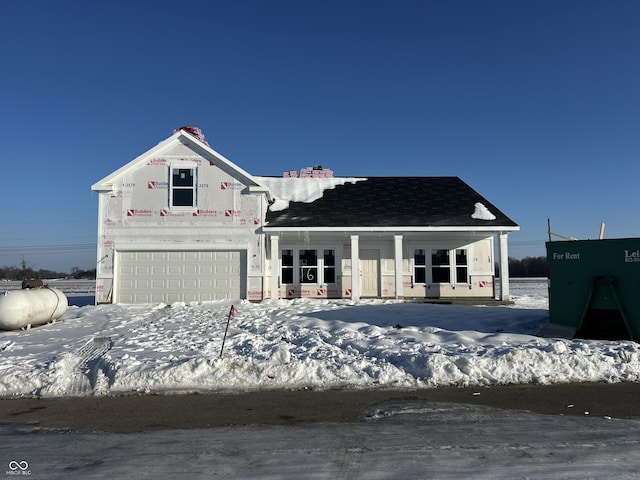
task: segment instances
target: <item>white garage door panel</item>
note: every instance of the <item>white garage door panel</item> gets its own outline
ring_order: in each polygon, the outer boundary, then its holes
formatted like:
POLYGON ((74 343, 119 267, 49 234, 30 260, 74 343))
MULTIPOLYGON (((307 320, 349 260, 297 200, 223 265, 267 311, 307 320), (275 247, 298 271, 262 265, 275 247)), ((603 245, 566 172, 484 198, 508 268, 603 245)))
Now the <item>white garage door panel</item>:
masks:
POLYGON ((171 251, 161 252, 131 251, 119 252, 116 273, 115 303, 166 303, 215 300, 229 298, 244 298, 246 290, 246 252, 239 251, 171 251))

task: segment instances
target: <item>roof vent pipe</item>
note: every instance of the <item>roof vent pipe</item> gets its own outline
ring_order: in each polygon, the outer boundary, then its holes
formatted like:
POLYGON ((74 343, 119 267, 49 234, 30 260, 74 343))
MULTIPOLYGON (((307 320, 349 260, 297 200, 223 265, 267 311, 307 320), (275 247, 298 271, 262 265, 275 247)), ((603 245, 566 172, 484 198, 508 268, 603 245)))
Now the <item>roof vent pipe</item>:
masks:
POLYGON ((191 126, 182 126, 177 128, 176 128, 173 133, 177 133, 178 131, 183 130, 187 132, 198 139, 198 140, 207 145, 208 145, 208 143, 205 139, 205 137, 203 133, 200 128, 191 126))

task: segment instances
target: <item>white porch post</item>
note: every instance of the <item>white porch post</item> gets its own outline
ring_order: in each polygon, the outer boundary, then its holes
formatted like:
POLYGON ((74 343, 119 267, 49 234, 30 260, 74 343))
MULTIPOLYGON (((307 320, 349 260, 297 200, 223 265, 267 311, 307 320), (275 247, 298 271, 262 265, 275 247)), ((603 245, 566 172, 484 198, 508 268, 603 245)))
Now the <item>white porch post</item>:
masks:
POLYGON ((500 300, 505 301, 509 301, 509 276, 508 253, 508 233, 500 233, 499 238, 499 259, 500 281, 501 293, 500 300))
POLYGON ((271 299, 277 299, 278 297, 279 284, 278 280, 279 276, 279 239, 278 235, 270 235, 271 253, 271 299))
POLYGON ((359 255, 359 235, 351 235, 351 299, 357 302, 360 298, 360 278, 359 255))
POLYGON ((401 235, 395 235, 394 238, 395 269, 395 297, 396 299, 404 297, 403 284, 403 267, 402 263, 403 255, 403 250, 402 246, 403 236, 401 235))

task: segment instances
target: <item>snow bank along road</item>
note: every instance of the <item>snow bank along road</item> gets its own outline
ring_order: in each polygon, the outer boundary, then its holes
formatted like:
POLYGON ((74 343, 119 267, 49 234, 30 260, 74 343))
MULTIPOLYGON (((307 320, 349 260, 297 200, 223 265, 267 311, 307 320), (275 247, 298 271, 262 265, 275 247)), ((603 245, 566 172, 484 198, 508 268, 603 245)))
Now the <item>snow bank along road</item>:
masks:
POLYGON ((414 389, 449 386, 482 386, 502 384, 550 384, 576 382, 636 382, 640 377, 640 348, 635 342, 612 342, 538 337, 535 332, 548 321, 545 281, 533 281, 514 291, 515 307, 438 305, 376 300, 359 302, 303 300, 252 303, 227 301, 165 305, 110 305, 71 307, 58 322, 24 331, 0 333, 0 396, 52 397, 174 392, 234 392, 282 389, 414 389), (231 320, 223 352, 222 345, 228 314, 233 303, 239 311, 231 320))

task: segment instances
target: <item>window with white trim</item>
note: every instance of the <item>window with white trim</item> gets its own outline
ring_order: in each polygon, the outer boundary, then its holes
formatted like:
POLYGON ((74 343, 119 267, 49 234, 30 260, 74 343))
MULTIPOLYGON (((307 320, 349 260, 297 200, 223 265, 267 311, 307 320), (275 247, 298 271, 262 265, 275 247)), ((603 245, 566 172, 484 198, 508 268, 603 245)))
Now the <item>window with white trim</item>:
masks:
POLYGON ((313 284, 318 283, 318 259, 316 250, 308 249, 299 250, 299 275, 300 283, 308 283, 313 284))
POLYGON ((324 249, 323 258, 323 279, 324 283, 336 283, 336 272, 335 251, 332 249, 324 249))
POLYGON ((431 249, 431 265, 432 283, 451 283, 451 273, 449 251, 444 249, 431 249))
POLYGON ((469 282, 469 275, 468 254, 467 249, 430 249, 430 264, 427 264, 426 249, 415 248, 413 258, 413 271, 414 283, 418 284, 435 283, 448 283, 452 284, 469 282))
POLYGON ((426 283, 426 255, 424 249, 414 249, 414 283, 426 283))
POLYGON ((294 261, 293 250, 289 249, 283 249, 281 255, 282 255, 281 282, 287 284, 292 284, 294 281, 294 261))
POLYGON ((456 279, 456 283, 468 283, 468 257, 466 249, 456 249, 455 254, 455 263, 456 279))
POLYGON ((281 249, 281 282, 284 284, 327 284, 336 282, 336 262, 335 249, 324 249, 320 250, 304 248, 305 249, 281 249))
POLYGON ((173 208, 193 208, 197 206, 197 172, 196 167, 184 166, 173 166, 169 168, 169 206, 173 208))

